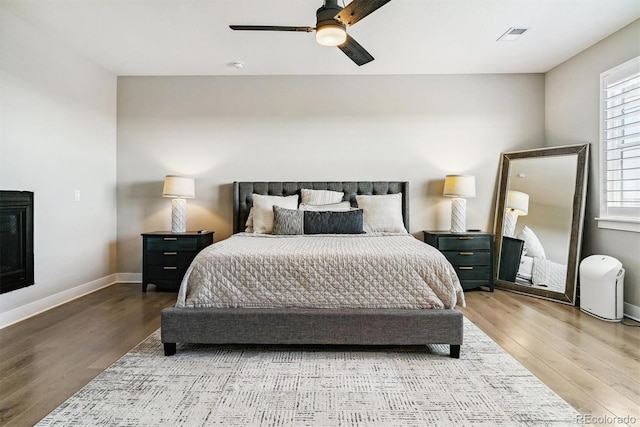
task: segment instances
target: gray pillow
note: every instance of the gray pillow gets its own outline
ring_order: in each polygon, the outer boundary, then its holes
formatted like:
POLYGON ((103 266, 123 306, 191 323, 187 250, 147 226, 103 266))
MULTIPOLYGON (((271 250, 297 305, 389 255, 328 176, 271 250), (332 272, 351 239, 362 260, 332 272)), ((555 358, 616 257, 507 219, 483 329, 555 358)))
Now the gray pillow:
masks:
POLYGON ((284 208, 274 205, 273 208, 274 218, 272 234, 277 235, 294 235, 303 234, 304 229, 303 226, 303 216, 304 212, 299 210, 289 209, 284 208))
POLYGON ((304 211, 304 234, 360 234, 364 233, 363 228, 363 209, 354 209, 349 211, 304 211))

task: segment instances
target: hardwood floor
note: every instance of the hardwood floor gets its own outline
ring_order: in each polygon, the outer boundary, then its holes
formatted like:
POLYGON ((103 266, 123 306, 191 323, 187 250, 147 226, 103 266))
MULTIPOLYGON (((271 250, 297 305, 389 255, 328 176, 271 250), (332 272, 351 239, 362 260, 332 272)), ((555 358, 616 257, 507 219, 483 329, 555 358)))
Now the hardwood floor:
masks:
MULTIPOLYGON (((153 291, 142 293, 139 285, 117 284, 58 307, 0 331, 0 425, 21 426, 33 425, 125 353, 159 327, 159 314, 161 309, 174 303, 176 294, 153 291)), ((481 291, 466 292, 467 308, 462 310, 466 316, 534 374, 583 414, 610 417, 635 417, 635 425, 640 424, 640 328, 626 327, 618 323, 604 322, 580 312, 577 308, 507 292, 497 290, 493 293, 481 291)))
MULTIPOLYGON (((586 422, 585 424, 624 424, 616 422, 629 416, 636 420, 629 425, 638 425, 640 421, 640 328, 602 321, 581 312, 578 308, 508 292, 498 290, 492 294, 487 292, 466 292, 467 308, 462 310, 467 317, 523 365, 581 413, 599 418, 607 423, 586 422)), ((638 323, 627 319, 627 323, 638 323)))
POLYGON ((21 426, 33 425, 155 330, 160 326, 159 314, 162 308, 174 305, 176 293, 155 292, 151 286, 149 292, 143 294, 139 284, 116 284, 83 297, 1 330, 0 331, 0 425, 21 426))

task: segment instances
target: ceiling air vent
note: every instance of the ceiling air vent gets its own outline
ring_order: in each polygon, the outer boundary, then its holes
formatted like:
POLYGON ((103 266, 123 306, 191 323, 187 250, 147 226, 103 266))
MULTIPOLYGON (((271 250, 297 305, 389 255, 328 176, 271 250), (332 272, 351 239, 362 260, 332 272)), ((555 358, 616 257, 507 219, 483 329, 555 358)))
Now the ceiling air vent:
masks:
POLYGON ((527 28, 519 28, 511 27, 496 40, 499 41, 514 41, 516 40, 524 34, 527 30, 527 28))

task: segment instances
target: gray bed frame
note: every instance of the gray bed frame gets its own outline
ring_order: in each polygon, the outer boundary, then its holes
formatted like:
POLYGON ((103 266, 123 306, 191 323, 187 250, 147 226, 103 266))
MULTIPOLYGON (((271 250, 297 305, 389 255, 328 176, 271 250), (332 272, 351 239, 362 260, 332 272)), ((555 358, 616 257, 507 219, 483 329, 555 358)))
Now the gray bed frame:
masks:
MULTIPOLYGON (((161 338, 166 356, 176 354, 176 343, 223 344, 258 344, 401 345, 450 344, 450 357, 459 358, 463 335, 463 315, 458 309, 338 309, 277 308, 271 309, 239 308, 185 308, 169 307, 161 312, 161 338)), ((300 193, 301 188, 341 191, 345 193, 344 199, 356 206, 355 196, 361 194, 373 195, 402 193, 402 209, 405 226, 409 231, 409 183, 397 181, 378 181, 374 182, 234 182, 233 219, 234 233, 243 232, 252 204, 252 194, 287 196, 300 193)))

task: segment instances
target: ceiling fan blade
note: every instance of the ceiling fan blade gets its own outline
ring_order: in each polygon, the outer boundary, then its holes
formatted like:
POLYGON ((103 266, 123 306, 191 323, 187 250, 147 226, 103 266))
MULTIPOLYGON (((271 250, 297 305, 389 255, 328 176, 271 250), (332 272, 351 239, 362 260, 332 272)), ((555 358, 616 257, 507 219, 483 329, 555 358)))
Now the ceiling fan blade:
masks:
POLYGON ((344 52, 349 58, 359 66, 363 65, 374 60, 374 57, 368 52, 358 43, 349 35, 347 35, 347 40, 342 44, 337 47, 344 52))
POLYGON ((391 0, 354 0, 341 10, 334 18, 343 24, 349 26, 353 25, 362 19, 375 11, 390 1, 391 0))
POLYGON ((233 30, 258 31, 280 31, 303 32, 311 32, 315 29, 312 27, 306 27, 284 26, 273 26, 251 25, 230 25, 229 27, 233 30))

